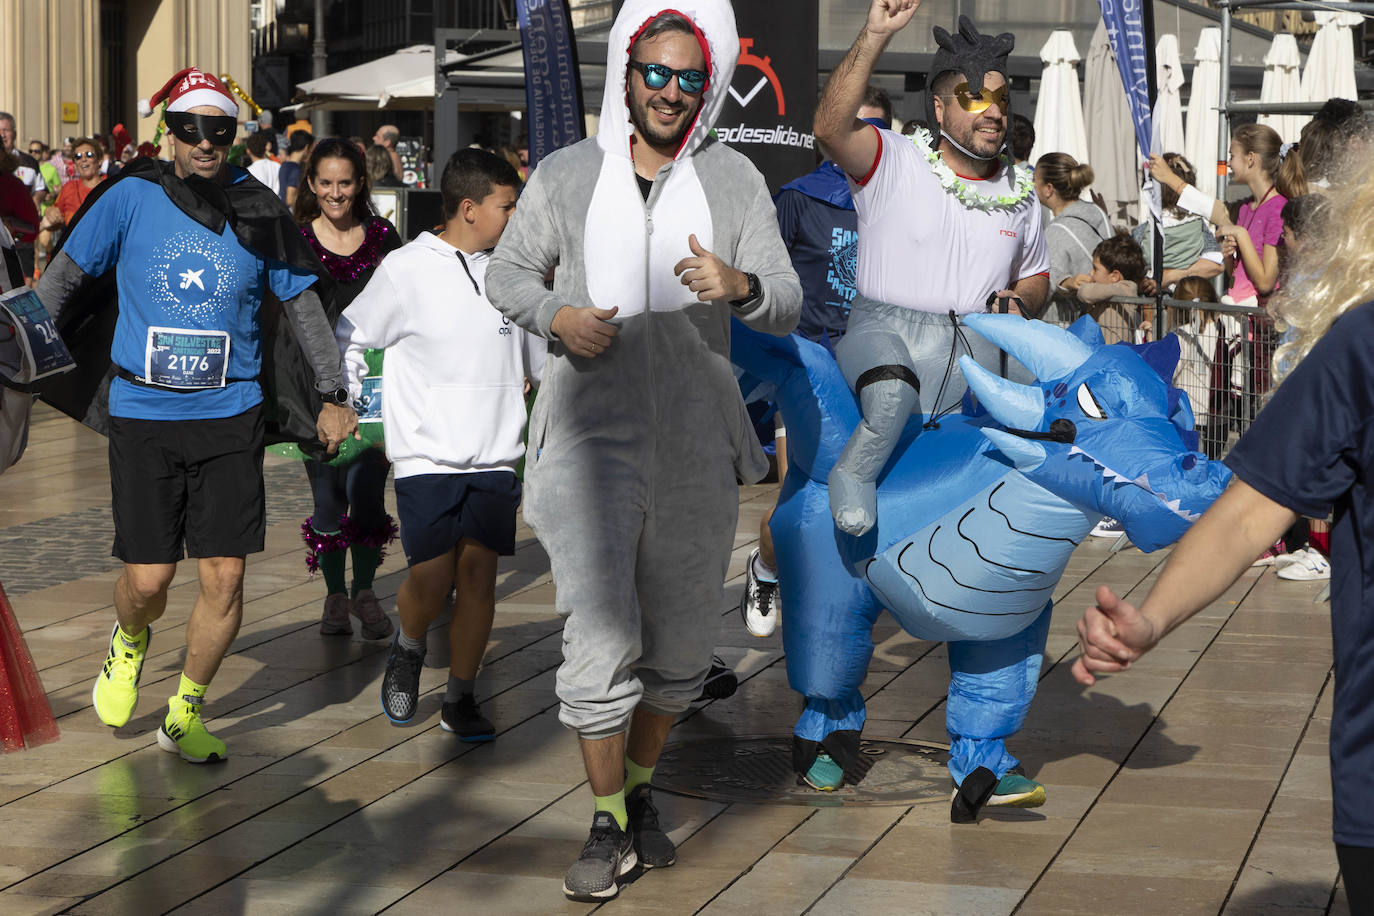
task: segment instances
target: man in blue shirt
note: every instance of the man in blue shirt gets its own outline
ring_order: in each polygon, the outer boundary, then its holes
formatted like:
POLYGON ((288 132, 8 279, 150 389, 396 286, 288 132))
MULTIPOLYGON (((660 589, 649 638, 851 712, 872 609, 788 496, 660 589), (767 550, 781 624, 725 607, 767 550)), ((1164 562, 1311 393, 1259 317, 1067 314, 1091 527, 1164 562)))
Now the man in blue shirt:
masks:
POLYGON ((159 746, 195 764, 226 759, 225 743, 207 733, 200 715, 205 692, 241 625, 245 555, 263 550, 265 527, 263 464, 262 328, 258 312, 267 290, 279 298, 308 359, 322 402, 316 433, 330 452, 356 429, 356 416, 346 403, 339 356, 326 315, 312 286, 317 277, 277 230, 289 216, 278 199, 246 173, 225 163, 237 126, 237 101, 213 75, 189 68, 176 74, 152 102, 167 98, 166 120, 173 139, 174 163, 148 162, 93 194, 36 290, 55 320, 88 280, 116 269, 119 311, 110 352, 116 374, 109 387, 109 449, 116 555, 126 566, 114 589, 118 623, 92 694, 96 713, 110 727, 124 726, 133 713, 153 622, 162 616, 178 561, 187 555, 198 558, 199 593, 187 627, 186 665, 158 737, 159 746))

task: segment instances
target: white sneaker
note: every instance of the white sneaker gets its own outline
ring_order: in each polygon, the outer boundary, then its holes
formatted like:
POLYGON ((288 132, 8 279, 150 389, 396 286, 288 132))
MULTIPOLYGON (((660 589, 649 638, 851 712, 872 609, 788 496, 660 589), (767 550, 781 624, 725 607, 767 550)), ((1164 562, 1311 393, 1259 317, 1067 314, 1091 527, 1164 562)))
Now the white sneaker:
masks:
POLYGON ((1331 571, 1329 561, 1317 550, 1308 548, 1294 553, 1290 562, 1277 570, 1277 577, 1287 580, 1306 581, 1329 580, 1331 571))
POLYGON ((1095 537, 1116 538, 1123 534, 1125 530, 1123 522, 1110 518, 1105 517, 1091 530, 1090 535, 1095 537))
POLYGON ((746 565, 746 580, 740 608, 748 632, 757 637, 767 637, 772 635, 776 629, 781 609, 779 590, 776 580, 770 582, 759 578, 755 573, 755 564, 759 556, 759 550, 755 549, 749 556, 746 565))

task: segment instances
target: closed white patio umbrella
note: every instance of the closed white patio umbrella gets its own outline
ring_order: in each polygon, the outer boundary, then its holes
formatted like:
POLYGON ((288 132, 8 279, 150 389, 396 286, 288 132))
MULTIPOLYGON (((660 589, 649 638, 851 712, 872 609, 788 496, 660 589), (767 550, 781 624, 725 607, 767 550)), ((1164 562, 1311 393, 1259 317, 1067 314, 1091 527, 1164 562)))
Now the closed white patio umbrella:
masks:
POLYGON ((1182 113, 1181 90, 1185 82, 1176 35, 1164 34, 1157 43, 1156 54, 1156 80, 1157 94, 1155 106, 1152 113, 1152 150, 1160 152, 1182 152, 1185 147, 1185 136, 1182 113))
MULTIPOLYGON (((1299 50, 1294 36, 1288 33, 1280 33, 1275 35, 1271 46, 1264 59, 1265 68, 1262 81, 1260 100, 1264 102, 1284 103, 1299 102, 1304 100, 1301 82, 1299 50)), ((1286 143, 1296 142, 1302 127, 1309 118, 1303 115, 1285 114, 1260 114, 1257 121, 1274 129, 1286 143)), ((1351 74, 1353 80, 1353 53, 1351 74)))
POLYGON ((1094 189, 1104 197, 1109 217, 1114 223, 1133 224, 1137 221, 1142 176, 1140 156, 1122 82, 1104 25, 1100 20, 1087 52, 1084 86, 1084 118, 1093 128, 1088 134, 1088 160, 1095 173, 1094 189))
POLYGON ((1088 145, 1076 66, 1080 58, 1070 32, 1065 29, 1052 32, 1040 52, 1043 68, 1034 122, 1036 140, 1029 159, 1032 164, 1047 152, 1062 152, 1071 155, 1079 162, 1088 161, 1088 145))
POLYGON ((1314 14, 1320 27, 1312 45, 1301 81, 1302 92, 1306 101, 1323 102, 1331 98, 1357 99, 1356 88, 1352 29, 1363 21, 1363 17, 1357 13, 1320 11, 1314 14))
POLYGON ((1194 166, 1198 175, 1197 187, 1205 196, 1214 197, 1217 189, 1216 174, 1219 122, 1218 112, 1220 77, 1220 28, 1209 27, 1201 30, 1194 53, 1195 65, 1193 69, 1185 130, 1184 155, 1194 166))

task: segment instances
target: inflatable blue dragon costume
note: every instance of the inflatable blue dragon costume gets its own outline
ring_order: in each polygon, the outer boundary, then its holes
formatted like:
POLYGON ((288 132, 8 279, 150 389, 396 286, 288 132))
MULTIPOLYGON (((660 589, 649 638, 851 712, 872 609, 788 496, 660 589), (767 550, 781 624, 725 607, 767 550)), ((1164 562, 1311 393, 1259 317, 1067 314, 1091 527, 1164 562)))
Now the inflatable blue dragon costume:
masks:
POLYGON ((883 607, 914 637, 947 641, 951 674, 945 721, 951 742, 950 771, 957 786, 951 819, 972 822, 1002 780, 1019 766, 1003 742, 1021 727, 1037 686, 1055 588, 1074 549, 1103 516, 1119 519, 1133 544, 1148 552, 1175 542, 1228 484, 1229 470, 1198 452, 1188 398, 1168 384, 1178 354, 1143 356, 1127 345, 1104 346, 1099 328, 1086 317, 1067 330, 1013 315, 967 315, 965 326, 1011 355, 1038 380, 1028 386, 1002 379, 965 356, 958 360, 970 392, 961 415, 911 419, 878 480, 878 524, 860 537, 841 533, 832 522, 825 480, 861 416, 854 396, 829 351, 800 337, 773 338, 734 324, 732 356, 745 385, 773 386, 788 427, 789 469, 771 525, 780 574, 788 677, 807 702, 794 730, 793 763, 799 775, 809 775, 820 759, 853 770, 866 708, 859 689, 873 654, 872 628, 883 607))

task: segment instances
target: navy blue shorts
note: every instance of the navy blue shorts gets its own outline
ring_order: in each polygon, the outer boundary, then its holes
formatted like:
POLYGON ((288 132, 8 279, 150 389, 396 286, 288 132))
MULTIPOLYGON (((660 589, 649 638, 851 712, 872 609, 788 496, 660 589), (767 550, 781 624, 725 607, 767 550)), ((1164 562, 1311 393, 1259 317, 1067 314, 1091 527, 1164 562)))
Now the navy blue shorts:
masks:
POLYGON ((472 538, 502 556, 514 554, 515 518, 522 491, 521 483, 512 471, 489 471, 472 473, 420 475, 396 478, 395 489, 403 549, 409 564, 413 565, 439 557, 451 550, 464 538, 472 538))

